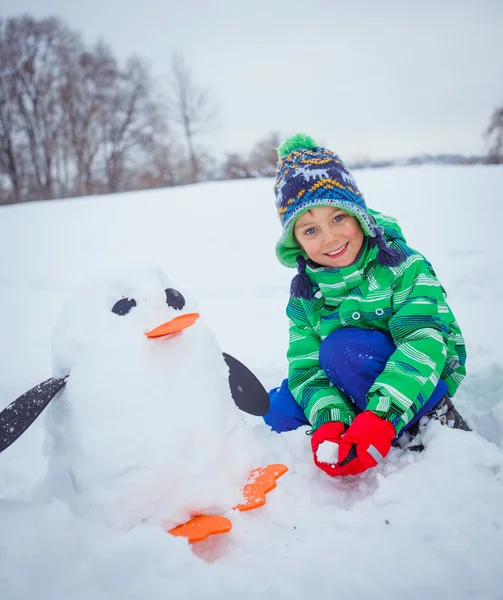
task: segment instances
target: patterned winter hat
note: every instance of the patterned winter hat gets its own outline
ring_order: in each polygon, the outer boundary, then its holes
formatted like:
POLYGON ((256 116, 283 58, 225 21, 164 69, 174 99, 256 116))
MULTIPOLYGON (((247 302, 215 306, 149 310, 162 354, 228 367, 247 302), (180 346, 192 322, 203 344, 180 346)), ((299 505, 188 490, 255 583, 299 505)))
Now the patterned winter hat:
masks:
MULTIPOLYGON (((403 259, 402 253, 387 246, 381 228, 377 226, 368 212, 364 198, 350 172, 338 155, 328 149, 321 147, 310 137, 304 134, 297 134, 287 139, 278 149, 279 160, 275 185, 276 205, 283 228, 283 234, 276 246, 276 253, 280 262, 287 267, 296 267, 298 263, 297 257, 302 254, 293 234, 294 223, 303 213, 316 206, 334 206, 357 218, 365 235, 374 238, 374 242, 379 248, 377 259, 380 264, 396 267, 403 259)), ((300 270, 304 266, 299 264, 300 270)))

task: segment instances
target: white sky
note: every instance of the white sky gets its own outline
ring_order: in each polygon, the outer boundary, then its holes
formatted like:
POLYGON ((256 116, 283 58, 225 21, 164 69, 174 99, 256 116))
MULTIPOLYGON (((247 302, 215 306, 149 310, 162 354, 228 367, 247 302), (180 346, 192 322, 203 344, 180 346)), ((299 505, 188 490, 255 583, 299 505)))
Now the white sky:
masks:
POLYGON ((200 84, 210 84, 212 95, 220 109, 220 129, 202 141, 217 151, 249 150, 256 141, 275 129, 284 135, 304 131, 349 159, 384 158, 428 152, 482 153, 486 146, 482 135, 494 106, 503 103, 503 0, 343 0, 254 0, 246 3, 239 0, 176 0, 91 0, 73 2, 68 0, 0 0, 0 16, 16 16, 25 12, 38 17, 58 15, 92 43, 103 37, 120 59, 135 52, 151 61, 155 75, 166 76, 172 51, 183 53, 200 84))

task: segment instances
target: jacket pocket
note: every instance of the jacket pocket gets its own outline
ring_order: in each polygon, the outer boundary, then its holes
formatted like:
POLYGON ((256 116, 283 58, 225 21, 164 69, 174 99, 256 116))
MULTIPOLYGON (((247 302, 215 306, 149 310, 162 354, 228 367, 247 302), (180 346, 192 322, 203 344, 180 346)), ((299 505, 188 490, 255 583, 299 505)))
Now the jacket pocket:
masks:
POLYGON ((393 313, 391 303, 391 293, 383 293, 383 289, 369 294, 366 298, 349 296, 341 303, 340 310, 341 325, 349 327, 359 327, 373 329, 387 330, 389 320, 393 313))

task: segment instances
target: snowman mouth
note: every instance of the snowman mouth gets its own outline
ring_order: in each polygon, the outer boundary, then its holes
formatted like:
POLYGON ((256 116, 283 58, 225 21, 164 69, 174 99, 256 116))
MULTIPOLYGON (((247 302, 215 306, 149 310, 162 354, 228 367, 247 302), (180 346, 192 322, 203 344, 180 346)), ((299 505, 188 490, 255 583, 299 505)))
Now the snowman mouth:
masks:
POLYGON ((199 313, 186 313, 188 314, 181 315, 145 333, 148 338, 156 338, 177 333, 193 325, 199 317, 199 313))

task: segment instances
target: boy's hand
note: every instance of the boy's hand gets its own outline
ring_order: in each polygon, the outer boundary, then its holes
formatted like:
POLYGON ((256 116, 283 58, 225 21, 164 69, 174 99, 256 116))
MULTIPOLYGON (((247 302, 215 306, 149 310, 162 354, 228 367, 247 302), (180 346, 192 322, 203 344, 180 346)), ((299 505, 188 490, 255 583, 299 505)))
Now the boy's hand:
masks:
POLYGON ((329 475, 334 476, 337 462, 338 447, 345 429, 345 425, 340 422, 330 422, 322 425, 314 432, 311 438, 311 443, 314 461, 317 466, 329 475), (323 449, 319 447, 323 445, 323 449))
POLYGON ((339 446, 338 463, 330 474, 336 476, 357 475, 378 464, 388 453, 391 447, 391 442, 396 435, 394 426, 371 411, 365 411, 357 415, 340 442, 339 446))

